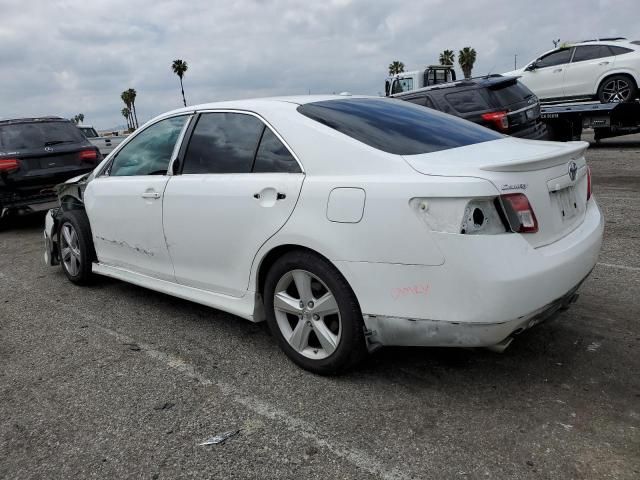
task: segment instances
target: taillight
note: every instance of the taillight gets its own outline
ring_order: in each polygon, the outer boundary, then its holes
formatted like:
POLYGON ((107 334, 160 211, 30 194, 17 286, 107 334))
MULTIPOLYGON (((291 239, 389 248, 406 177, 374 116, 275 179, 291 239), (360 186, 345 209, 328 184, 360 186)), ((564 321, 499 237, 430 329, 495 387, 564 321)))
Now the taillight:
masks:
POLYGON ((96 161, 98 158, 98 153, 96 150, 92 149, 87 149, 89 150, 83 150, 79 152, 79 157, 81 161, 96 161))
POLYGON ((4 159, 0 159, 0 173, 10 173, 15 171, 20 168, 20 160, 13 158, 8 158, 4 159))
POLYGON ((518 193, 500 195, 505 214, 512 231, 518 233, 534 233, 538 231, 538 223, 532 207, 524 194, 518 193))
POLYGON ((587 201, 590 199, 592 191, 591 190, 592 187, 591 174, 590 168, 591 167, 587 166, 587 201))
POLYGON ((480 116, 485 120, 491 122, 500 130, 507 130, 509 125, 508 119, 506 111, 500 111, 496 112, 485 113, 480 116))

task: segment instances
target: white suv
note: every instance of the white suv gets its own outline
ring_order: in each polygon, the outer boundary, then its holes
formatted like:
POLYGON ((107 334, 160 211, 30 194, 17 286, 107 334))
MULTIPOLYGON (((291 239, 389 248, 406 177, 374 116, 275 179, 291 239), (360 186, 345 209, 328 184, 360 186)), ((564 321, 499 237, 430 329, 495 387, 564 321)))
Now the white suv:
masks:
POLYGON ((631 41, 621 38, 603 39, 569 44, 545 53, 521 69, 509 72, 503 75, 520 76, 520 80, 543 101, 568 101, 599 100, 604 103, 613 102, 629 102, 636 99, 640 82, 640 41, 631 41))

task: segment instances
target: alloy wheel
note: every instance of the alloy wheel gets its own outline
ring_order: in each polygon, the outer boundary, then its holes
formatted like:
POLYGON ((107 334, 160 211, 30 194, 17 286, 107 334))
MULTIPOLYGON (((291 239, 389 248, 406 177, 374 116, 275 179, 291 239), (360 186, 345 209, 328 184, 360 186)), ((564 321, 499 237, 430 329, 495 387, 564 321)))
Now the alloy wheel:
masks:
POLYGON ((339 309, 336 298, 324 282, 315 275, 305 270, 293 270, 284 274, 277 283, 274 295, 274 307, 277 324, 283 336, 292 348, 300 354, 310 359, 319 360, 329 357, 336 349, 340 341, 342 330, 342 323, 339 309))
POLYGON ((631 86, 628 81, 621 79, 614 79, 604 84, 602 91, 602 97, 605 103, 614 103, 625 102, 628 100, 631 93, 631 86))
POLYGON ((60 240, 61 258, 67 272, 72 276, 76 276, 80 272, 81 262, 81 255, 79 245, 79 241, 77 233, 74 227, 69 223, 65 223, 62 227, 60 240))

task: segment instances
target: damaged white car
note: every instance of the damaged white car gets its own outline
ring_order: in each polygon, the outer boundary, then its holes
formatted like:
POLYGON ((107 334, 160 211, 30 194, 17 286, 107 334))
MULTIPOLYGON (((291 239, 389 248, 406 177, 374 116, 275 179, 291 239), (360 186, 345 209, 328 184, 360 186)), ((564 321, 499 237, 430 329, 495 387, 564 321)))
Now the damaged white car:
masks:
POLYGON ((70 281, 85 284, 97 273, 230 312, 254 322, 265 320, 285 353, 301 367, 322 374, 335 373, 359 362, 370 350, 389 345, 479 347, 505 348, 513 337, 575 301, 577 288, 595 266, 603 236, 603 219, 592 193, 584 142, 556 143, 510 138, 461 119, 398 100, 347 96, 309 96, 216 103, 181 109, 157 117, 128 138, 89 175, 59 186, 60 207, 47 214, 45 234, 47 264, 60 264, 70 281))

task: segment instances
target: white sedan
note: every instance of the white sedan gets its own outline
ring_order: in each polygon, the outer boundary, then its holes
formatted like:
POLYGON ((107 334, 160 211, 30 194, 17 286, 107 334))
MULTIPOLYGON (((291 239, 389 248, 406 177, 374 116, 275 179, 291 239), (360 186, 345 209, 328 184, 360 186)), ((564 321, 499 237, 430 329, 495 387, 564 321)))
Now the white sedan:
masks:
POLYGON ((46 262, 60 263, 68 279, 82 285, 98 273, 229 312, 255 322, 266 320, 283 350, 299 366, 321 374, 335 373, 359 362, 368 352, 387 345, 481 347, 505 348, 514 336, 575 301, 577 288, 595 266, 602 241, 603 219, 591 191, 584 142, 555 143, 514 139, 457 118, 399 100, 348 96, 308 96, 215 103, 181 109, 156 117, 126 140, 89 175, 59 186, 60 208, 48 212, 45 230, 46 262))

